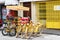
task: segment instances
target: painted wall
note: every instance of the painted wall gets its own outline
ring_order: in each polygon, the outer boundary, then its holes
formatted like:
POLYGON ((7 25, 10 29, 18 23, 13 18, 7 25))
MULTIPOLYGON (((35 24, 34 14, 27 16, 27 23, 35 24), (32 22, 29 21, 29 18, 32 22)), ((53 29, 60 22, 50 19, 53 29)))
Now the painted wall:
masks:
POLYGON ((36 10, 37 12, 36 7, 36 3, 35 2, 31 2, 31 17, 33 22, 36 23, 37 21, 36 10))
MULTIPOLYGON (((36 23, 36 6, 35 2, 31 2, 31 18, 34 23, 36 23)), ((18 12, 18 16, 24 17, 23 16, 23 10, 19 10, 18 12)), ((22 2, 20 3, 18 4, 22 6, 23 6, 23 2, 22 2)))
MULTIPOLYGON (((60 29, 60 1, 52 1, 48 2, 45 2, 46 4, 46 20, 42 19, 44 20, 39 19, 42 18, 41 14, 41 10, 40 12, 38 11, 42 8, 39 8, 39 5, 41 2, 36 2, 36 11, 37 21, 39 21, 44 24, 46 24, 46 28, 49 28, 60 29), (58 8, 58 9, 57 10, 57 8, 58 8)), ((44 18, 44 16, 42 17, 44 18)), ((43 14, 42 13, 42 15, 43 15, 43 14)), ((42 2, 42 3, 43 3, 43 2, 42 2)))
MULTIPOLYGON (((38 10, 43 9, 44 10, 46 8, 40 8, 40 3, 46 3, 44 2, 36 2, 36 15, 37 21, 38 21, 43 24, 46 24, 46 20, 44 18, 46 17, 41 15, 44 15, 47 13, 42 13, 38 10), (42 18, 44 19, 41 19, 42 18)), ((43 4, 42 6, 44 6, 43 4)))
POLYGON ((46 13, 47 11, 46 16, 46 28, 51 28, 60 29, 60 10, 54 10, 54 6, 59 6, 60 5, 60 1, 54 1, 50 2, 46 2, 46 7, 47 7, 46 11, 47 9, 46 13))
MULTIPOLYGON (((46 24, 46 21, 44 20, 40 20, 40 13, 39 10, 40 10, 39 6, 40 4, 39 3, 41 2, 31 2, 31 18, 34 23, 36 23, 38 21, 42 23, 42 24, 46 24)), ((23 11, 18 11, 18 15, 21 16, 23 15, 23 11)), ((41 16, 41 17, 45 18, 45 16, 41 16)), ((22 1, 21 4, 23 4, 22 1)))
MULTIPOLYGON (((31 17, 32 15, 32 20, 34 21, 38 21, 42 23, 42 24, 46 24, 46 28, 49 28, 60 29, 60 10, 55 10, 54 6, 59 6, 60 7, 60 1, 51 1, 47 2, 43 2, 41 3, 46 3, 46 19, 41 20, 40 18, 41 18, 40 14, 41 15, 39 11, 41 9, 39 7, 41 2, 32 2, 31 5, 32 9, 31 7, 32 11, 31 13, 32 13, 31 17)), ((44 19, 44 16, 43 17, 44 19)), ((59 8, 59 9, 60 9, 60 8, 59 8)))

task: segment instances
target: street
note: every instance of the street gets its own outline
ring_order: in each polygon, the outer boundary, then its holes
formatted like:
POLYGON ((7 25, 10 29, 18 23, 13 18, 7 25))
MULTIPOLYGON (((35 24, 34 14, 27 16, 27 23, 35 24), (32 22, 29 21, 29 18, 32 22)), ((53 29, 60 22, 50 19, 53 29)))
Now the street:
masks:
MULTIPOLYGON (((60 40, 60 36, 56 35, 52 35, 46 34, 42 34, 42 36, 31 39, 28 40, 60 40)), ((7 36, 3 36, 0 30, 0 40, 25 40, 27 39, 16 38, 15 36, 13 37, 7 36)))

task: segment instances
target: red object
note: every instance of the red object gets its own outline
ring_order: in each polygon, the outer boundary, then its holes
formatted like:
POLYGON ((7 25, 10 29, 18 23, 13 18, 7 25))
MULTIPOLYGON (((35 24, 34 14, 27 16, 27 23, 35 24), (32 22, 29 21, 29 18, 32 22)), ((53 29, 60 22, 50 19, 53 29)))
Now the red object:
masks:
POLYGON ((28 23, 29 22, 29 18, 27 17, 22 17, 21 19, 21 23, 24 24, 28 23))
POLYGON ((11 16, 15 17, 15 13, 14 10, 10 10, 9 14, 6 16, 11 16))
POLYGON ((13 10, 10 12, 11 16, 16 16, 13 14, 15 14, 13 10))
POLYGON ((2 20, 0 18, 0 24, 2 24, 2 20))

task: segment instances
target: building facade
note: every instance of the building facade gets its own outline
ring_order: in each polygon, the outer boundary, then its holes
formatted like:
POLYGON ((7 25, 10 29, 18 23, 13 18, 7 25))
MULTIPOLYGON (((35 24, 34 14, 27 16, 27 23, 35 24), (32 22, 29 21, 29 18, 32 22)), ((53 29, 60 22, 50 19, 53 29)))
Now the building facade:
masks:
POLYGON ((34 1, 30 0, 29 1, 27 0, 20 0, 19 6, 20 5, 25 6, 30 8, 30 10, 28 11, 21 11, 23 10, 19 11, 18 12, 18 16, 24 17, 28 17, 29 16, 33 22, 37 22, 38 21, 37 17, 38 15, 36 14, 38 14, 36 9, 37 9, 36 5, 37 7, 37 1, 45 1, 43 0, 32 0, 34 1))
MULTIPOLYGON (((20 0, 18 5, 25 6, 25 7, 29 7, 29 11, 25 11, 21 10, 18 11, 18 16, 25 17, 30 17, 31 20, 35 23, 38 21, 39 22, 46 25, 46 28, 49 28, 60 29, 60 0, 20 0)), ((14 2, 14 1, 13 0, 13 2, 14 2)))
POLYGON ((49 2, 46 2, 46 11, 47 9, 46 14, 46 26, 47 28, 51 28, 60 29, 60 1, 53 1, 49 2))
MULTIPOLYGON (((29 3, 30 3, 30 11, 29 12, 30 12, 30 14, 28 14, 28 17, 30 15, 30 16, 33 22, 35 22, 36 23, 38 21, 41 22, 42 24, 46 24, 46 28, 54 28, 54 29, 60 29, 60 25, 59 25, 60 24, 60 1, 59 0, 55 0, 55 1, 53 0, 52 2, 51 0, 48 1, 29 1, 29 2, 25 1, 24 2, 22 1, 19 3, 19 5, 26 6, 27 7, 29 6, 29 3), (24 5, 25 3, 28 3, 28 4, 24 5), (28 5, 28 6, 25 5, 28 5), (57 27, 58 26, 58 27, 57 27)), ((24 13, 23 11, 18 11, 20 14, 17 15, 21 15, 22 17, 24 17, 24 15, 26 16, 26 12, 24 13)))

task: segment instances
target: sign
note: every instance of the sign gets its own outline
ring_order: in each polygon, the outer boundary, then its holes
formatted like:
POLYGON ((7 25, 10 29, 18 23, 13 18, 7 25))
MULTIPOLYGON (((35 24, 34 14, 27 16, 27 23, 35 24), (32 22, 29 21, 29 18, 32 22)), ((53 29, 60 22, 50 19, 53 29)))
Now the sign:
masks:
POLYGON ((20 0, 20 2, 27 2, 38 1, 47 1, 45 0, 20 0))
POLYGON ((18 4, 18 0, 5 0, 5 5, 14 5, 18 4))
POLYGON ((60 10, 60 5, 56 5, 55 7, 54 5, 54 10, 60 10))
POLYGON ((7 9, 14 10, 18 10, 16 11, 20 10, 29 11, 29 8, 28 7, 18 6, 6 6, 7 9))

